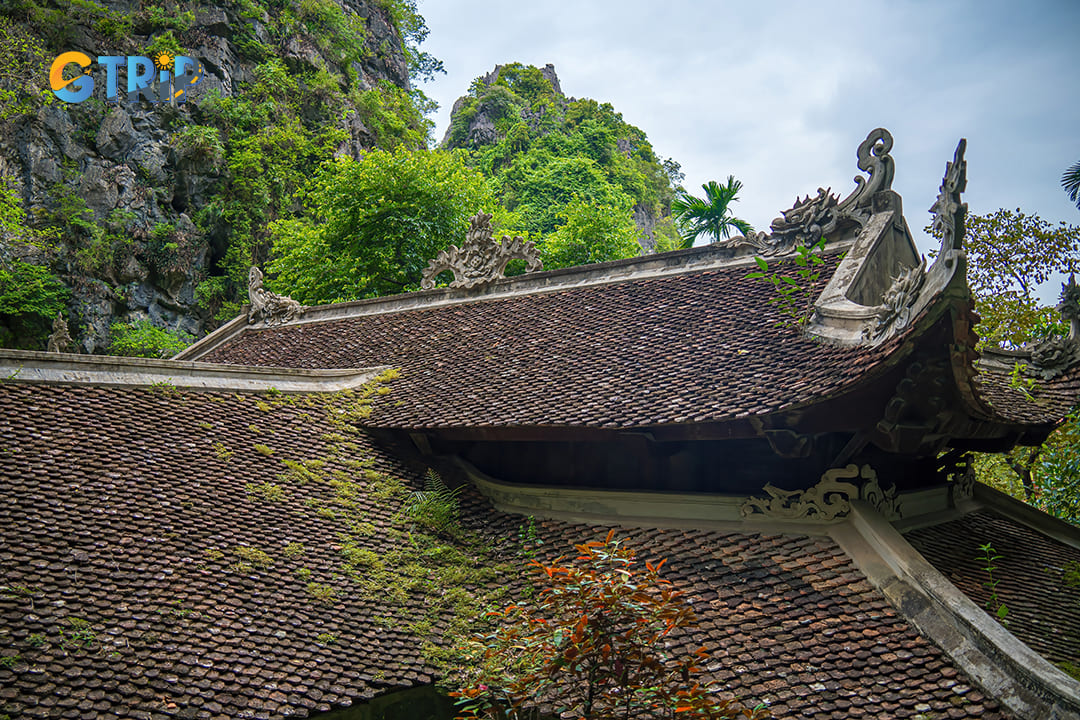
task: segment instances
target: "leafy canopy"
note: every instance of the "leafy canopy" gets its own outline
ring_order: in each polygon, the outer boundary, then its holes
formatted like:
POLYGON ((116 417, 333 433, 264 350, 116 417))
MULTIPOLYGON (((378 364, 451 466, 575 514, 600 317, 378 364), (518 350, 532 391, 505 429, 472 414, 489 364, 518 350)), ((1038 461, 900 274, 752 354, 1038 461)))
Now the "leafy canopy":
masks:
POLYGON ((305 304, 336 302, 402 292, 419 288, 421 272, 440 250, 461 242, 467 232, 470 217, 480 211, 499 211, 488 182, 475 170, 466 166, 462 153, 399 149, 392 151, 374 150, 358 161, 344 157, 325 164, 305 193, 309 217, 281 220, 271 225, 275 253, 267 269, 276 277, 268 284, 305 304))
POLYGON ((1020 210, 1000 209, 987 215, 968 215, 963 246, 968 256, 968 280, 975 297, 976 309, 982 319, 976 329, 983 344, 1019 346, 1025 342, 1042 338, 1054 331, 1058 315, 1054 307, 1040 307, 1036 291, 1056 273, 1063 273, 1073 269, 1080 250, 1080 227, 1066 225, 1063 221, 1056 226, 1035 215, 1029 215, 1020 210))
POLYGON ((720 699, 713 684, 697 679, 708 656, 705 648, 687 652, 671 641, 682 629, 694 626, 698 619, 680 591, 659 575, 665 561, 640 563, 629 546, 614 537, 613 529, 604 539, 576 545, 579 556, 568 563, 563 557, 548 566, 533 559, 528 564, 541 588, 534 605, 514 605, 489 614, 499 623, 494 633, 474 635, 467 642, 466 652, 469 657, 459 689, 450 695, 458 698, 465 718, 495 718, 511 720, 535 717, 538 703, 546 715, 602 720, 636 717, 677 717, 691 719, 764 718, 764 712, 742 708, 734 701, 720 699))
POLYGON ((672 214, 682 232, 684 248, 692 247, 697 239, 704 236, 710 236, 715 240, 725 239, 731 236, 732 230, 744 235, 750 234, 753 230, 749 223, 734 216, 730 205, 737 200, 738 193, 742 188, 742 183, 729 174, 725 186, 713 181, 701 185, 705 193, 704 198, 699 198, 680 188, 671 204, 672 214))
POLYGON ((172 357, 188 346, 194 340, 190 335, 157 327, 149 319, 142 319, 127 323, 113 323, 110 328, 110 342, 107 353, 114 355, 157 358, 172 357))
MULTIPOLYGON (((625 121, 612 105, 589 99, 566 99, 538 67, 516 63, 501 66, 495 79, 478 77, 456 107, 443 147, 468 149, 470 163, 492 179, 500 202, 520 217, 519 230, 539 241, 551 236, 563 222, 562 215, 573 198, 609 205, 621 203, 622 196, 629 197, 636 211, 657 220, 667 215, 673 192, 670 179, 679 166, 673 161, 659 162, 643 131, 625 121), (473 123, 479 115, 489 122, 473 123)), ((667 225, 661 225, 661 233, 671 232, 667 225)))
POLYGON ((25 251, 31 255, 49 251, 56 239, 55 233, 33 229, 27 225, 21 201, 16 192, 14 179, 0 174, 0 347, 19 347, 29 349, 40 349, 48 333, 53 319, 66 307, 70 292, 60 279, 46 266, 29 262, 18 256, 25 251))
MULTIPOLYGON (((1080 248, 1080 228, 1062 223, 1055 225, 1020 210, 1000 209, 990 214, 967 216, 964 246, 969 258, 968 276, 980 322, 976 329, 982 345, 1002 345, 1018 347, 1024 343, 1067 332, 1055 307, 1041 305, 1035 291, 1055 273, 1064 273, 1074 268, 1080 248)), ((1080 455, 1077 451, 1080 429, 1077 416, 1072 415, 1041 445, 1033 447, 1017 446, 1007 453, 975 454, 975 475, 980 481, 1035 505, 1065 520, 1080 522, 1080 455)), ((1022 365, 1014 369, 1014 391, 1029 395, 1022 365)))
POLYGON ((641 248, 638 241, 640 232, 633 219, 631 199, 624 195, 608 202, 587 200, 575 195, 558 213, 564 223, 540 245, 545 270, 547 270, 632 257, 639 254, 641 248))

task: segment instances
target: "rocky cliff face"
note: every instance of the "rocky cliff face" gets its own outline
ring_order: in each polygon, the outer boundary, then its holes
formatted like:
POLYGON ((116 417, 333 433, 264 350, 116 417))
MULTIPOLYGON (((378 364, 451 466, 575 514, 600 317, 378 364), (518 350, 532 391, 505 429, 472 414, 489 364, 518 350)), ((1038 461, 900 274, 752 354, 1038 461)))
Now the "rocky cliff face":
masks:
MULTIPOLYGON (((200 306, 195 288, 222 273, 234 230, 244 219, 237 213, 215 217, 214 209, 235 178, 247 173, 270 184, 264 192, 284 197, 288 188, 275 187, 274 166, 241 152, 289 155, 289 147, 241 147, 241 121, 221 111, 209 119, 208 106, 237 110, 228 99, 243 99, 260 80, 270 103, 276 86, 280 86, 282 103, 295 96, 297 121, 309 135, 336 129, 334 149, 317 152, 356 155, 379 140, 355 105, 357 99, 388 84, 406 91, 410 82, 403 44, 391 15, 375 0, 324 0, 312 3, 261 3, 255 0, 183 10, 186 6, 107 0, 101 5, 54 0, 45 6, 26 0, 17 9, 4 11, 16 30, 41 40, 50 62, 60 51, 77 51, 90 55, 151 55, 149 48, 172 46, 203 63, 206 73, 188 101, 176 105, 104 100, 104 72, 95 69, 95 94, 77 105, 50 98, 0 123, 0 173, 7 176, 33 225, 60 233, 48 248, 0 247, 0 251, 49 268, 71 291, 68 320, 79 352, 100 352, 108 345, 110 324, 148 318, 157 326, 199 337, 215 324, 212 307, 200 306), (259 75, 268 67, 283 73, 278 78, 259 75), (292 97, 285 93, 291 82, 299 85, 292 97), (49 18, 64 24, 58 33, 49 18)), ((266 246, 250 248, 254 261, 266 246)), ((323 158, 305 158, 307 168, 323 158)))

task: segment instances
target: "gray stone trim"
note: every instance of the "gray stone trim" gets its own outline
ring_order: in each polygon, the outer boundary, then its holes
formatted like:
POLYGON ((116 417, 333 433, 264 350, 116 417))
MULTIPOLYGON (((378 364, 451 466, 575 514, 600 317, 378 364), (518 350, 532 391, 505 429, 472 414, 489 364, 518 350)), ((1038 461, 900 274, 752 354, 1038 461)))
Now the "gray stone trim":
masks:
MULTIPOLYGON (((626 491, 605 489, 516 484, 492 478, 465 460, 456 457, 452 459, 497 509, 509 513, 576 522, 616 522, 637 526, 710 528, 741 532, 783 532, 821 536, 829 534, 829 527, 845 521, 843 516, 850 510, 849 497, 883 494, 872 470, 867 466, 850 472, 854 466, 829 472, 846 477, 862 477, 862 485, 849 484, 851 494, 838 493, 834 483, 825 482, 825 492, 837 493, 836 508, 842 504, 843 514, 828 512, 766 514, 746 511, 747 506, 761 500, 740 495, 626 491)), ((884 493, 889 499, 876 498, 888 510, 897 511, 902 502, 906 507, 907 497, 884 493)), ((934 501, 947 502, 947 495, 924 494, 919 504, 923 507, 934 501)))
POLYGON ((879 200, 879 210, 871 216, 854 241, 851 248, 815 303, 815 317, 806 329, 808 334, 846 345, 861 344, 865 342, 864 332, 866 327, 877 321, 882 307, 879 303, 891 285, 896 274, 920 266, 917 249, 904 221, 899 196, 890 193, 879 200))
POLYGON ((850 522, 830 527, 830 533, 875 587, 882 591, 891 604, 927 638, 933 639, 961 670, 1012 713, 1030 720, 1080 720, 1080 683, 1058 669, 1010 633, 960 591, 917 552, 894 527, 865 503, 853 500, 850 522))
MULTIPOLYGON (((745 248, 729 248, 715 244, 660 254, 574 267, 502 279, 485 286, 466 289, 441 288, 404 293, 398 295, 305 308, 303 317, 289 323, 290 327, 306 324, 448 306, 488 300, 540 294, 578 288, 660 277, 669 277, 712 269, 744 267, 749 271, 757 268, 752 250, 745 248)), ((247 329, 246 307, 243 314, 177 355, 176 359, 195 360, 227 342, 247 329)), ((824 254, 830 254, 849 251, 853 241, 829 242, 824 254)))
POLYGON ((0 349, 0 382, 21 382, 69 385, 147 387, 166 385, 186 389, 237 391, 267 391, 272 389, 285 393, 307 393, 334 392, 359 386, 373 379, 383 368, 316 370, 226 365, 185 361, 8 350, 0 349))
POLYGON ((459 457, 455 462, 480 491, 499 510, 509 513, 571 522, 604 523, 616 522, 627 526, 656 527, 704 528, 744 532, 782 532, 821 536, 826 535, 828 525, 824 522, 780 520, 760 517, 742 518, 740 508, 747 498, 742 496, 707 494, 623 491, 555 486, 523 485, 495 480, 459 457))

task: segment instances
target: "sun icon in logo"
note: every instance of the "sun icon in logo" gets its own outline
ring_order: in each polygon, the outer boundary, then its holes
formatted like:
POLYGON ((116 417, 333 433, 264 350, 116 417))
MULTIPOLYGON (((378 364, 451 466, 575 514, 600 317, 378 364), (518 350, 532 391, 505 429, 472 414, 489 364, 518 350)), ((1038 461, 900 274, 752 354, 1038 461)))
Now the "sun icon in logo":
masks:
POLYGON ((163 51, 156 54, 153 59, 155 65, 158 70, 170 70, 172 67, 174 58, 168 51, 163 51))

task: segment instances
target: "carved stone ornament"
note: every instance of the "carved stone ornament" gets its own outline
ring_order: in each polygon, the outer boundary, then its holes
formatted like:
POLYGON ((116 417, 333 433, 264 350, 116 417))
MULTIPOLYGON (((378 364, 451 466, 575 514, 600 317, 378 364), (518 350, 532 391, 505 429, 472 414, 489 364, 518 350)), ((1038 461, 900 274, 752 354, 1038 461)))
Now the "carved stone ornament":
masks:
POLYGON ((781 217, 773 220, 770 226, 772 234, 768 241, 769 251, 765 254, 775 254, 778 249, 785 248, 789 249, 798 245, 809 246, 817 242, 827 233, 833 232, 840 224, 841 218, 838 212, 838 197, 831 194, 831 188, 827 189, 819 188, 816 196, 801 199, 797 197, 791 209, 782 212, 781 217))
POLYGON ((966 139, 961 139, 954 153, 953 161, 947 163, 946 170, 938 196, 930 211, 933 216, 932 226, 933 234, 940 234, 942 239, 941 256, 945 255, 946 251, 962 249, 967 209, 966 203, 961 203, 961 194, 966 188, 966 162, 964 158, 966 139))
POLYGON ((1070 328, 1068 337, 1054 336, 1035 344, 1030 353, 1032 364, 1045 371, 1063 371, 1080 360, 1080 287, 1076 283, 1074 274, 1070 274, 1068 283, 1063 284, 1059 303, 1057 307, 1062 319, 1069 322, 1070 328))
POLYGON ((920 357, 909 364, 904 378, 897 385, 896 391, 886 404, 882 418, 875 426, 874 443, 886 451, 906 454, 935 452, 946 439, 944 430, 955 414, 955 402, 949 392, 952 371, 948 359, 920 357))
POLYGON ((67 323, 64 319, 62 312, 59 312, 52 325, 53 332, 49 336, 47 342, 47 352, 63 353, 68 351, 72 343, 72 339, 70 335, 67 323))
POLYGON ((883 296, 882 304, 878 307, 876 317, 864 330, 863 336, 867 340, 878 340, 901 332, 910 324, 913 307, 918 299, 926 277, 926 261, 924 256, 919 266, 901 270, 883 296))
POLYGON ((893 144, 893 138, 887 130, 879 127, 870 133, 857 150, 858 168, 868 173, 870 178, 855 177, 856 188, 848 197, 841 201, 827 189, 819 188, 816 196, 797 197, 791 209, 782 212, 770 225, 771 234, 760 232, 732 238, 719 244, 729 247, 751 247, 754 252, 764 255, 776 255, 790 252, 797 245, 808 246, 831 234, 865 224, 871 214, 871 199, 877 192, 890 189, 895 171, 894 161, 889 154, 893 144))
POLYGON ((469 230, 462 248, 452 245, 449 250, 441 251, 423 272, 421 285, 422 289, 433 289, 437 275, 448 270, 454 273, 455 278, 448 286, 452 288, 470 288, 485 285, 502 278, 507 263, 514 258, 525 260, 527 265, 526 271, 530 272, 542 269, 542 262, 534 243, 525 241, 519 236, 512 238, 504 235, 499 242, 494 240, 491 225, 491 214, 481 212, 471 218, 469 230))
POLYGON ((282 296, 264 289, 263 284, 263 274, 257 267, 252 266, 249 271, 249 279, 248 288, 250 308, 248 314, 248 324, 254 324, 260 322, 266 325, 276 325, 290 322, 302 316, 306 308, 298 302, 286 296, 282 296))
MULTIPOLYGON (((845 214, 855 214, 856 209, 869 208, 873 197, 878 192, 890 189, 895 173, 895 163, 889 152, 893 145, 893 138, 885 128, 877 128, 869 133, 867 137, 859 146, 857 152, 857 168, 869 174, 869 179, 864 179, 860 176, 855 176, 856 189, 838 205, 838 211, 845 214)), ((864 215, 860 213, 862 217, 870 215, 868 209, 864 215)))
POLYGON ((886 490, 881 487, 875 471, 868 465, 863 465, 860 472, 865 481, 862 485, 860 491, 860 498, 876 509, 882 516, 891 521, 899 519, 901 515, 901 501, 897 493, 897 489, 895 485, 886 490))
POLYGON ((951 497, 954 505, 959 501, 972 499, 974 495, 975 484, 976 480, 975 473, 974 464, 970 456, 965 456, 964 461, 957 464, 955 471, 948 476, 951 482, 951 497))
POLYGON ((769 483, 763 487, 769 498, 748 498, 739 509, 743 518, 758 515, 779 519, 804 519, 827 522, 847 516, 851 509, 850 500, 863 498, 890 519, 899 517, 900 505, 895 486, 886 492, 880 487, 876 474, 869 465, 858 466, 850 464, 843 468, 835 468, 827 471, 815 486, 806 490, 785 491, 769 483), (840 479, 855 479, 860 477, 864 480, 861 486, 840 479))

